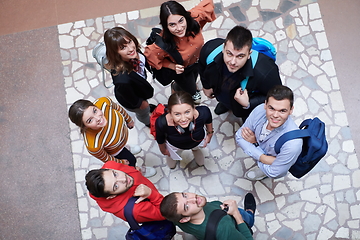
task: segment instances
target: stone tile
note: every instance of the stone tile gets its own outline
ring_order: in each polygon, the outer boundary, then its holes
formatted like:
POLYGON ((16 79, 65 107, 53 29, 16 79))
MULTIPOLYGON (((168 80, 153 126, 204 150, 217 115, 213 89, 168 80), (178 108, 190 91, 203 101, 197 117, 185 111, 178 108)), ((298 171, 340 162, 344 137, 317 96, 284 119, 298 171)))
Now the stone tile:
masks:
POLYGON ((277 10, 279 6, 280 2, 280 0, 267 1, 265 0, 260 0, 260 8, 263 9, 277 10))
MULTIPOLYGON (((184 159, 174 171, 168 168, 153 139, 138 123, 131 132, 129 142, 133 144, 140 144, 144 151, 138 155, 138 163, 156 167, 158 174, 150 179, 163 194, 174 191, 191 191, 206 195, 214 196, 208 199, 225 199, 232 196, 240 202, 246 192, 253 192, 258 204, 254 238, 259 239, 284 239, 291 234, 293 239, 326 239, 330 237, 348 238, 360 235, 358 230, 359 222, 360 191, 352 190, 360 187, 360 174, 358 159, 354 150, 352 139, 347 127, 348 123, 334 65, 328 43, 318 4, 311 1, 293 1, 287 0, 265 1, 216 0, 217 19, 205 27, 203 34, 206 41, 216 37, 225 37, 229 29, 238 24, 247 25, 255 36, 261 36, 274 43, 278 51, 278 64, 283 81, 295 91, 295 109, 293 115, 297 124, 305 118, 317 116, 326 123, 329 148, 327 155, 311 173, 299 180, 289 175, 281 179, 252 182, 243 178, 244 171, 254 166, 255 162, 236 146, 233 136, 240 123, 230 117, 231 113, 213 116, 213 123, 216 133, 208 147, 208 156, 203 167, 196 167, 191 151, 184 151, 182 155, 184 159)), ((158 24, 158 7, 156 7, 64 24, 58 26, 66 99, 68 106, 78 99, 83 98, 91 100, 108 95, 114 99, 112 88, 106 90, 102 84, 100 68, 92 57, 92 49, 97 41, 101 41, 104 29, 120 24, 131 31, 137 31, 140 42, 144 43, 152 25, 158 24)), ((96 203, 85 194, 84 177, 89 169, 99 168, 102 164, 87 153, 77 127, 70 123, 74 167, 83 239, 113 239, 125 233, 128 226, 121 220, 100 210, 96 203)), ((154 102, 166 102, 170 92, 169 87, 164 88, 155 81, 150 79, 155 89, 154 102)), ((217 102, 208 100, 203 96, 205 104, 213 111, 217 102)), ((183 4, 188 9, 195 5, 198 1, 188 1, 183 4)), ((174 239, 188 239, 180 230, 174 239)), ((107 75, 107 83, 111 84, 111 78, 107 75)))

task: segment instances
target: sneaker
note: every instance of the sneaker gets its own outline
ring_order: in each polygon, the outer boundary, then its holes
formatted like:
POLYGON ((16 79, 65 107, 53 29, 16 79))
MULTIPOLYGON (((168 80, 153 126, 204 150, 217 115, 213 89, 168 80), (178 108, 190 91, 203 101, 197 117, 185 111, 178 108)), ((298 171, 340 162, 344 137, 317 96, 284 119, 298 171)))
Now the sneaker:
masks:
POLYGON ((245 178, 252 181, 259 180, 261 180, 268 177, 267 176, 264 172, 263 174, 262 170, 258 167, 256 167, 250 170, 245 173, 245 178))
POLYGON ((214 112, 216 113, 214 114, 220 115, 225 113, 229 111, 229 110, 226 106, 219 102, 216 106, 214 112))
POLYGON ((130 152, 134 155, 135 155, 141 152, 142 150, 142 148, 138 145, 133 145, 128 147, 130 147, 130 152))
POLYGON ((244 199, 244 207, 245 211, 250 210, 252 210, 253 214, 255 214, 256 206, 256 204, 253 194, 249 193, 247 193, 244 199))
POLYGON ((196 91, 196 92, 192 97, 194 101, 195 104, 200 104, 201 100, 201 94, 199 90, 196 91))
POLYGON ((156 175, 157 172, 155 168, 151 167, 150 167, 145 166, 141 167, 141 172, 144 177, 148 178, 153 176, 156 175))

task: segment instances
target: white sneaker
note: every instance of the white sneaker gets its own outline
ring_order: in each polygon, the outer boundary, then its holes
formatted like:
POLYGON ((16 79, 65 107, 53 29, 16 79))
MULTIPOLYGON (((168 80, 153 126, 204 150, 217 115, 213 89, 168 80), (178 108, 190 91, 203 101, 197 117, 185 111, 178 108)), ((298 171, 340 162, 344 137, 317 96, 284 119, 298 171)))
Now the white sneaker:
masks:
POLYGON ((267 176, 264 172, 263 174, 263 171, 258 167, 254 167, 256 168, 251 169, 245 173, 245 178, 252 181, 261 180, 268 177, 267 176))
POLYGON ((141 166, 141 171, 144 177, 148 178, 153 176, 156 175, 157 172, 155 168, 151 167, 143 166, 142 168, 141 166))
POLYGON ((130 152, 134 155, 135 155, 141 152, 142 150, 142 148, 138 145, 133 145, 129 146, 130 150, 130 152))
POLYGON ((199 104, 201 103, 201 94, 199 90, 196 91, 196 92, 192 97, 194 101, 194 103, 198 105, 199 104))

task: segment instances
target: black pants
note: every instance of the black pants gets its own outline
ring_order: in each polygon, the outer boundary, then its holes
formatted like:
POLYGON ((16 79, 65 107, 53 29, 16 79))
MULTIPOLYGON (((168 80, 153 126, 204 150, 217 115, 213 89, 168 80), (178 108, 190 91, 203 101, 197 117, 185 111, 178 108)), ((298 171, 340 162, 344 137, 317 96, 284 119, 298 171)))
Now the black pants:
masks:
POLYGON ((192 97, 196 92, 196 80, 198 76, 198 64, 196 63, 188 67, 184 70, 184 73, 180 74, 177 75, 174 80, 177 84, 180 87, 186 92, 188 92, 192 97))
POLYGON ((117 155, 116 154, 115 158, 120 159, 125 159, 129 161, 129 166, 131 166, 135 167, 137 159, 136 161, 136 159, 134 155, 125 147, 124 147, 122 151, 117 155))
POLYGON ((178 74, 173 70, 167 68, 163 68, 159 70, 154 70, 153 69, 155 78, 164 86, 166 86, 172 82, 173 79, 177 84, 183 91, 188 92, 192 97, 196 92, 197 88, 196 87, 196 80, 198 76, 198 63, 196 63, 192 65, 185 68, 184 72, 182 74, 178 74))

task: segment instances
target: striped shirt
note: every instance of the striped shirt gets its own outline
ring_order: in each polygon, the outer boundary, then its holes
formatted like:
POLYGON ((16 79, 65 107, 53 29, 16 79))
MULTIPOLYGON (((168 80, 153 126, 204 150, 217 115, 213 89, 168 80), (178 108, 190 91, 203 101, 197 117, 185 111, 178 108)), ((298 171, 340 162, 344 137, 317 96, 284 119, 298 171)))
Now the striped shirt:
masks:
POLYGON ((119 105, 113 102, 110 98, 106 97, 98 98, 93 104, 100 109, 103 113, 108 122, 106 126, 99 130, 87 129, 83 135, 84 137, 85 144, 90 154, 104 162, 110 161, 114 161, 119 162, 119 160, 114 157, 124 148, 127 142, 128 136, 128 128, 126 124, 130 123, 132 119, 125 110, 119 105))

